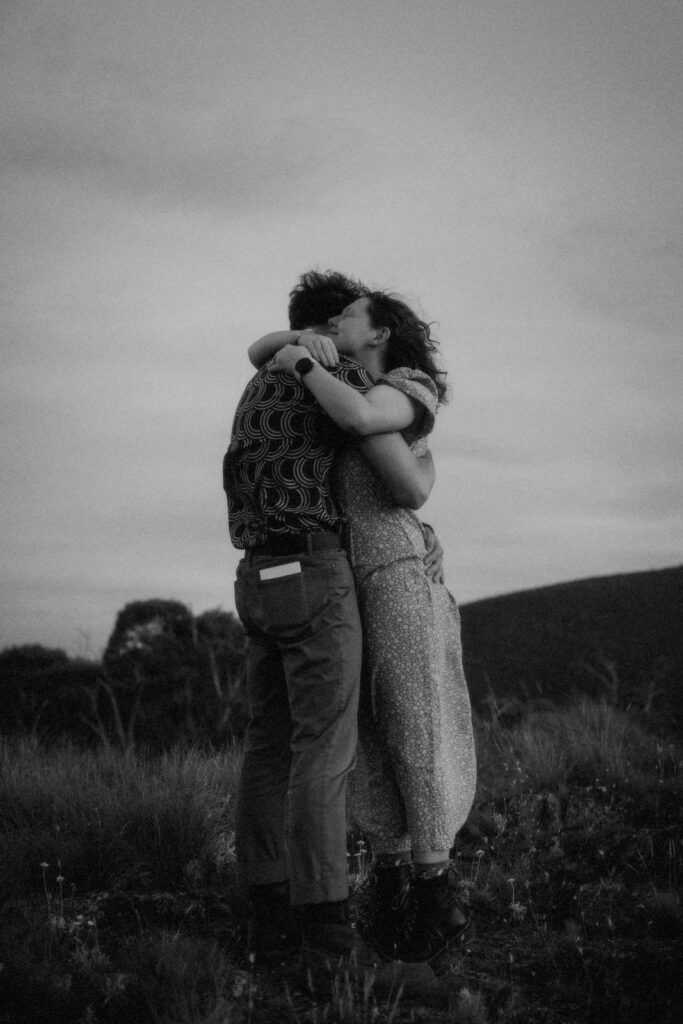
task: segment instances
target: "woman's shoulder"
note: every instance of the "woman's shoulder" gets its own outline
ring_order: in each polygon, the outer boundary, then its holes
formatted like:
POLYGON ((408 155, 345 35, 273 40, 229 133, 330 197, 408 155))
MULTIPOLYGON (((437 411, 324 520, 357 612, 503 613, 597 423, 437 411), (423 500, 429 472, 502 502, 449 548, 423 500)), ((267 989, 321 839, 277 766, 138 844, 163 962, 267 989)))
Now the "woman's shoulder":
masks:
POLYGON ((407 367, 398 367, 382 375, 378 380, 378 384, 386 384, 400 390, 423 407, 424 415, 416 432, 418 436, 428 434, 433 428, 438 405, 438 391, 435 383, 427 373, 421 370, 407 367))
POLYGON ((379 378, 378 383, 386 383, 406 393, 420 401, 435 412, 438 401, 438 391, 435 383, 427 373, 421 370, 408 367, 398 367, 384 374, 379 378))

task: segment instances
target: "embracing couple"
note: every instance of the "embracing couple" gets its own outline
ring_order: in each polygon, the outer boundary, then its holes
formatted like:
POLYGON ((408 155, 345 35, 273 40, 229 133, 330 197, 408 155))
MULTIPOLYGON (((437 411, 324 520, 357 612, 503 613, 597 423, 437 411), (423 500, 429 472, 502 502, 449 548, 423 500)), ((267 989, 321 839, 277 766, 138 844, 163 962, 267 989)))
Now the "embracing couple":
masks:
POLYGON ((385 960, 430 961, 464 938, 468 922, 449 882, 449 855, 474 799, 476 768, 469 698, 462 666, 458 610, 442 579, 438 541, 414 513, 429 496, 435 473, 426 442, 447 391, 429 328, 402 300, 334 273, 309 272, 290 293, 288 330, 264 336, 248 352, 258 369, 239 401, 223 469, 232 544, 243 551, 235 586, 236 607, 247 634, 247 682, 250 717, 239 784, 236 829, 238 878, 247 888, 250 907, 248 955, 264 959, 303 949, 307 964, 375 966, 385 960), (372 847, 373 863, 363 937, 349 916, 347 876, 347 783, 353 816, 372 847))

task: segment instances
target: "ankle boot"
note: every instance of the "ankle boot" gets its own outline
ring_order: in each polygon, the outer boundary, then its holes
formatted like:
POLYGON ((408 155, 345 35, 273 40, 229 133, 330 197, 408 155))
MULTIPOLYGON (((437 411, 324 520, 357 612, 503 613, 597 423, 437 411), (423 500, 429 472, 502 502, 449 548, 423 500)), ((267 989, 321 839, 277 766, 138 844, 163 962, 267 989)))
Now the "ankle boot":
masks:
POLYGON ((290 905, 289 882, 283 882, 270 885, 254 885, 249 887, 249 915, 247 925, 247 954, 250 960, 267 962, 295 955, 301 951, 301 927, 298 911, 290 905))
POLYGON ((366 914, 366 931, 370 944, 390 960, 399 959, 400 947, 405 938, 411 878, 411 862, 375 863, 370 878, 370 888, 366 914))
POLYGON ((434 877, 415 878, 411 890, 409 917, 405 939, 399 948, 402 959, 411 962, 430 962, 446 950, 461 946, 471 935, 471 921, 450 884, 448 870, 434 877))
POLYGON ((380 955, 368 945, 361 941, 354 922, 351 918, 348 901, 343 901, 305 905, 302 909, 302 922, 304 965, 314 971, 321 969, 328 971, 342 969, 363 972, 375 968, 381 961, 380 955))

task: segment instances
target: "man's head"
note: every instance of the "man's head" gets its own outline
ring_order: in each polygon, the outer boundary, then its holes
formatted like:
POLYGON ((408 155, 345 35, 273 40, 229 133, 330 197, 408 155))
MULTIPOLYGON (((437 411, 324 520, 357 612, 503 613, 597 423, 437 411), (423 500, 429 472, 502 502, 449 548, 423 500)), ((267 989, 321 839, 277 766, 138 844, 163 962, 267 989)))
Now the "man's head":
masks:
POLYGON ((328 271, 323 273, 316 271, 310 271, 301 275, 299 282, 290 293, 288 309, 290 328, 295 330, 326 325, 330 318, 341 313, 345 307, 364 294, 366 290, 362 284, 338 272, 328 271))

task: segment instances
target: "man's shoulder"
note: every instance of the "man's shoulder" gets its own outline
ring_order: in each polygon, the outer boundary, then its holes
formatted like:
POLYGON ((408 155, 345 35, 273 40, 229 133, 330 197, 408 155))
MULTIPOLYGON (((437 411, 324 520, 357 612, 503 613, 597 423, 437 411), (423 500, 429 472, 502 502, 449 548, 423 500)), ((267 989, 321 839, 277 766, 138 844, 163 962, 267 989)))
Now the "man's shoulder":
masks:
POLYGON ((335 376, 354 387, 362 389, 369 389, 374 387, 376 383, 371 374, 357 362, 348 356, 340 354, 338 363, 329 370, 335 376))
POLYGON ((299 385, 295 378, 291 376, 277 372, 272 367, 272 360, 259 367, 246 384, 243 393, 243 397, 247 394, 262 390, 266 387, 271 390, 274 386, 279 391, 287 391, 291 389, 296 389, 299 385))

